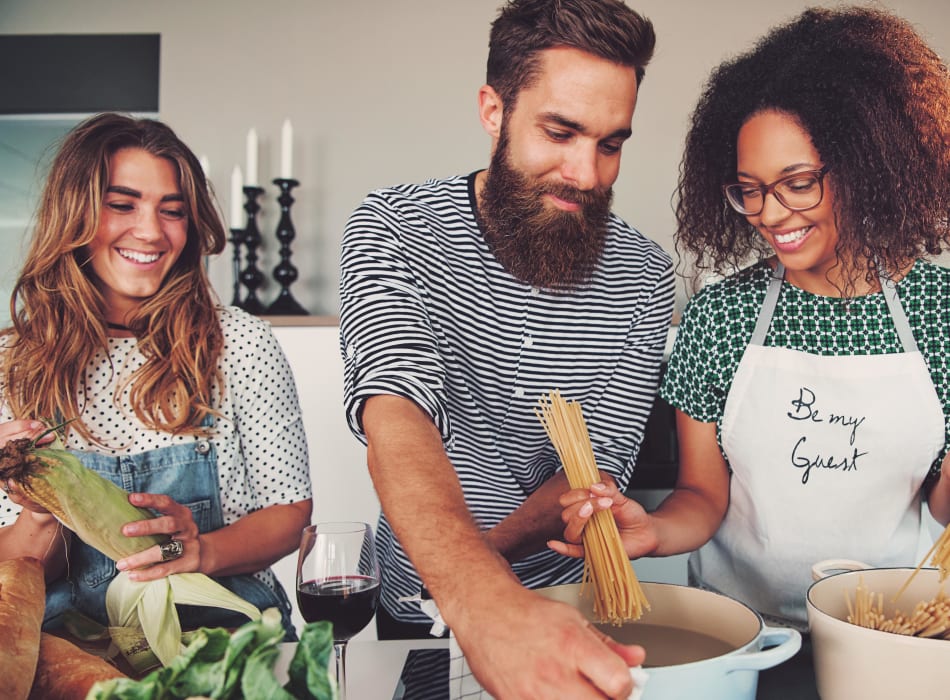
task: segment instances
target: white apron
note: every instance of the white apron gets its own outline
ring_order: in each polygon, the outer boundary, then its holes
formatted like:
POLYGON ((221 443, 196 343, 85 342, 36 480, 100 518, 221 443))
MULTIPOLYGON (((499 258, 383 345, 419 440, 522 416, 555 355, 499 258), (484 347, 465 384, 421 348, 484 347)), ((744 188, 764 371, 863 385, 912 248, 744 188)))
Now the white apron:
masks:
POLYGON ((881 279, 885 297, 905 352, 879 355, 823 356, 788 349, 763 346, 784 278, 784 267, 779 265, 773 276, 752 337, 738 367, 725 406, 721 429, 722 446, 732 469, 728 515, 712 540, 689 557, 690 580, 696 585, 716 590, 744 601, 768 619, 806 628, 805 598, 814 562, 829 558, 854 558, 874 566, 917 565, 922 483, 945 441, 943 410, 924 361, 916 345, 893 282, 881 279))

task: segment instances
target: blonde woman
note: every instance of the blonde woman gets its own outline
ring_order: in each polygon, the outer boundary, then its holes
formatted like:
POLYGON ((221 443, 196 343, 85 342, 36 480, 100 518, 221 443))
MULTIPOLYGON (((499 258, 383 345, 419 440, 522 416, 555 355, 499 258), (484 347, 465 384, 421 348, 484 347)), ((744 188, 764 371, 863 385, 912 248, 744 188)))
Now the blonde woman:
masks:
MULTIPOLYGON (((44 561, 48 581, 46 626, 69 607, 105 624, 104 591, 118 570, 130 570, 130 578, 143 581, 192 570, 207 574, 260 608, 280 606, 289 638, 294 638, 288 598, 268 566, 296 548, 301 529, 309 523, 312 507, 306 441, 291 370, 269 327, 259 319, 217 302, 206 277, 202 256, 221 252, 227 239, 197 158, 169 127, 157 121, 104 113, 86 120, 67 135, 52 164, 41 199, 30 249, 10 300, 14 324, 3 332, 0 369, 0 441, 40 435, 45 421, 68 422, 66 444, 87 466, 129 490, 131 503, 154 511, 157 517, 125 525, 124 535, 168 534, 172 541, 115 562, 60 529, 52 515, 25 498, 8 482, 0 496, 0 558, 34 556, 44 561)), ((240 625, 244 616, 214 608, 180 608, 183 627, 240 625)))

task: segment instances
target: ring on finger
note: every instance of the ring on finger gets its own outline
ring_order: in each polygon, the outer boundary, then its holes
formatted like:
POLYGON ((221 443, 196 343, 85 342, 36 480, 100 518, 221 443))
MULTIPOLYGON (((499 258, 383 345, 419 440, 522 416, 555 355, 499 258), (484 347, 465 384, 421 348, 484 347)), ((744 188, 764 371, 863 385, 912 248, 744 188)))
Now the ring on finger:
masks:
POLYGON ((184 549, 182 540, 172 539, 167 542, 159 545, 159 547, 161 554, 161 561, 164 562, 174 560, 179 558, 183 555, 184 549))

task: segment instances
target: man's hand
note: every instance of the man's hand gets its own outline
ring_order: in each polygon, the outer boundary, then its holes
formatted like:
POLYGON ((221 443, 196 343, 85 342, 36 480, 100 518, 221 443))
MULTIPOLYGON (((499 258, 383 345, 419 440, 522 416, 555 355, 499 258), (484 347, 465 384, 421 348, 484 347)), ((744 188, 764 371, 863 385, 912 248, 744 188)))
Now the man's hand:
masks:
POLYGON ((562 698, 581 700, 589 698, 627 698, 634 689, 629 667, 641 664, 646 656, 642 647, 617 643, 598 630, 577 610, 566 604, 549 600, 524 588, 514 587, 511 593, 491 606, 480 605, 462 627, 453 630, 470 668, 482 687, 495 697, 519 700, 562 698))

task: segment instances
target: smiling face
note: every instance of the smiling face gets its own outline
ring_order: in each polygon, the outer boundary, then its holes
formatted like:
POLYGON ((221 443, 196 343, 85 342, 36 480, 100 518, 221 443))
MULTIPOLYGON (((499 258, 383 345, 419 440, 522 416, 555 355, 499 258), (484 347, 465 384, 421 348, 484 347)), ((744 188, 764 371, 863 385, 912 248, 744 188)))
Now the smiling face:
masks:
MULTIPOLYGON (((817 207, 796 213, 782 205, 772 193, 766 196, 761 214, 745 217, 764 237, 786 268, 786 279, 801 288, 819 294, 838 295, 838 289, 828 281, 838 279, 833 269, 839 264, 835 248, 839 237, 834 214, 834 196, 829 176, 824 181, 824 196, 817 207)), ((797 172, 819 169, 824 165, 807 132, 789 114, 767 110, 754 115, 740 128, 737 145, 737 180, 763 186, 797 172)))
POLYGON ((480 174, 476 183, 484 232, 501 264, 514 276, 528 283, 545 287, 574 288, 588 279, 603 249, 613 184, 618 176, 622 144, 629 138, 637 93, 636 70, 572 48, 554 48, 542 52, 537 80, 521 90, 514 105, 506 110, 498 94, 487 85, 479 93, 481 121, 493 138, 493 156, 489 170, 480 174))
POLYGON ((94 274, 93 282, 105 298, 107 321, 124 324, 128 313, 144 300, 156 294, 184 248, 187 240, 188 219, 179 182, 177 167, 171 160, 155 156, 140 148, 123 148, 112 155, 109 164, 110 176, 101 210, 99 225, 94 240, 88 245, 89 263, 94 274))

